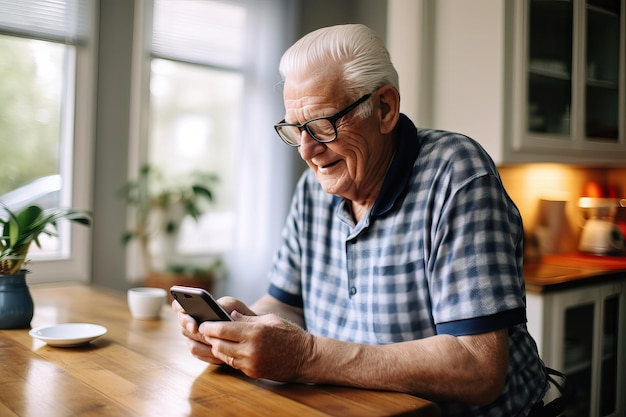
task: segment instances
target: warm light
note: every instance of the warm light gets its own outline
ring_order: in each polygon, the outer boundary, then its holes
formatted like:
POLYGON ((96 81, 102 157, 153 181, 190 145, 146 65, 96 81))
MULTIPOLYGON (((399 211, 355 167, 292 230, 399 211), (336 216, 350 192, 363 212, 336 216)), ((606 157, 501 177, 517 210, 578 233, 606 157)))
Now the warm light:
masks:
POLYGON ((623 207, 626 202, 626 199, 602 198, 585 197, 581 197, 578 201, 578 206, 581 208, 609 208, 621 206, 623 207))
POLYGON ((525 188, 528 192, 532 193, 535 198, 554 201, 568 201, 571 197, 571 193, 567 191, 570 187, 570 179, 562 165, 554 164, 532 164, 525 167, 525 175, 527 186, 525 188))

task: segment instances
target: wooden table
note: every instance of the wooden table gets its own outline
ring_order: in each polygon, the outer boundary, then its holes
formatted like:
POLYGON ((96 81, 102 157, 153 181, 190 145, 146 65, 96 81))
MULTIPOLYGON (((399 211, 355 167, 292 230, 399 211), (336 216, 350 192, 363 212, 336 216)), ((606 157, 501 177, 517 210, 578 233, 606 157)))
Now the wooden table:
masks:
POLYGON ((140 320, 131 318, 124 293, 79 284, 56 286, 30 286, 36 308, 32 327, 59 323, 82 322, 101 324, 109 329, 105 335, 84 346, 69 348, 52 347, 28 334, 28 330, 0 330, 0 416, 116 416, 269 416, 273 417, 286 416, 439 416, 438 407, 431 402, 406 394, 355 389, 342 387, 276 383, 264 380, 254 380, 225 366, 210 365, 191 357, 170 306, 164 306, 161 320, 140 320))

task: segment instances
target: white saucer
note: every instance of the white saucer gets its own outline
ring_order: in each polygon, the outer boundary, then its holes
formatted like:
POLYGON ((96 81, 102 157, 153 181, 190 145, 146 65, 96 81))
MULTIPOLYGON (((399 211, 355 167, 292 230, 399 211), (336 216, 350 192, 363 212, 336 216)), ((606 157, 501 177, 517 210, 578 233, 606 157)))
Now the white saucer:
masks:
POLYGON ((64 323, 66 324, 48 325, 32 329, 29 333, 32 337, 42 340, 51 346, 60 347, 73 347, 82 345, 90 342, 103 335, 107 332, 107 328, 101 325, 85 323, 64 323))

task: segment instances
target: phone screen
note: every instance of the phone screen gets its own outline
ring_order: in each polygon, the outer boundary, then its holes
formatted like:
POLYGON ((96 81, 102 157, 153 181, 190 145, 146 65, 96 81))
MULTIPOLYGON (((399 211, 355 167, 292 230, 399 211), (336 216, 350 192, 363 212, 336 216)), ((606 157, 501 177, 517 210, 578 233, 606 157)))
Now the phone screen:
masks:
POLYGON ((175 300, 177 300, 186 312, 195 319, 198 324, 207 321, 233 321, 230 316, 215 300, 209 292, 203 289, 199 288, 179 286, 174 286, 170 288, 170 292, 175 300))

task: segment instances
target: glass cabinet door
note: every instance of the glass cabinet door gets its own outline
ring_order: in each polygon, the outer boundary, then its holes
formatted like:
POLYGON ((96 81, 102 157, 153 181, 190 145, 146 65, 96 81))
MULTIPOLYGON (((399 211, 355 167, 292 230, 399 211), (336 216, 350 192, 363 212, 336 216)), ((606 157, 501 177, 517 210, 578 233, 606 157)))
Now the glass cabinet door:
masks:
POLYGON ((594 329, 595 305, 591 303, 578 306, 573 306, 566 309, 564 313, 564 344, 563 371, 567 377, 566 394, 568 407, 564 415, 571 416, 591 416, 591 410, 592 372, 594 329))
POLYGON ((610 140, 617 141, 619 132, 618 114, 619 110, 619 87, 620 53, 623 40, 620 36, 620 0, 586 0, 586 55, 585 100, 585 136, 593 140, 610 140))
POLYGON ((555 1, 534 0, 530 1, 528 40, 528 131, 535 133, 547 133, 569 135, 570 131, 570 113, 572 98, 572 62, 573 40, 573 6, 571 1, 555 1))
POLYGON ((625 41, 622 17, 623 0, 587 0, 583 1, 561 0, 530 0, 528 9, 527 84, 528 103, 526 131, 533 134, 549 134, 551 139, 570 140, 575 137, 583 141, 593 143, 602 142, 619 143, 620 133, 620 112, 624 112, 624 104, 620 102, 620 77, 624 78, 624 65, 621 61, 625 41))
POLYGON ((600 416, 608 416, 616 412, 617 408, 618 356, 619 314, 619 295, 613 295, 604 300, 604 304, 602 344, 601 343, 600 388, 600 396, 599 400, 600 416))
POLYGON ((562 305, 562 331, 560 335, 563 344, 562 369, 567 378, 565 395, 568 406, 564 414, 570 417, 602 417, 622 415, 620 385, 620 346, 619 342, 624 324, 620 322, 623 309, 619 287, 605 287, 594 294, 589 291, 587 298, 585 293, 578 292, 575 297, 567 298, 562 305))

